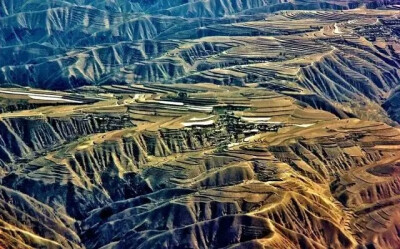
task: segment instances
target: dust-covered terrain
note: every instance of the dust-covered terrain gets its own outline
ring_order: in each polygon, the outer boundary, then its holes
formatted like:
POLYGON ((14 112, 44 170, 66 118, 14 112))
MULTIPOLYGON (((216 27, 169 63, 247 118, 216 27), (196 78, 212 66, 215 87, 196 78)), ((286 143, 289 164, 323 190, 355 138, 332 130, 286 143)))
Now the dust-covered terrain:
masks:
POLYGON ((372 1, 288 0, 100 0, 67 0, 47 1, 0 0, 0 248, 100 248, 104 249, 199 248, 322 249, 326 248, 383 249, 400 247, 400 41, 400 2, 393 0, 372 1))

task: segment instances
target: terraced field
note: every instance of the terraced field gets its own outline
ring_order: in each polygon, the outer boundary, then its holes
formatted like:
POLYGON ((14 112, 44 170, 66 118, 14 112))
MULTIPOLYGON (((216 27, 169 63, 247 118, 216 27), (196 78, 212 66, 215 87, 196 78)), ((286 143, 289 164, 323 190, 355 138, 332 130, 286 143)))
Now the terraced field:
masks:
POLYGON ((97 248, 106 249, 191 248, 374 249, 399 248, 400 206, 400 99, 400 19, 400 2, 368 0, 341 1, 319 0, 150 0, 111 1, 75 0, 40 1, 0 0, 0 248, 97 248))

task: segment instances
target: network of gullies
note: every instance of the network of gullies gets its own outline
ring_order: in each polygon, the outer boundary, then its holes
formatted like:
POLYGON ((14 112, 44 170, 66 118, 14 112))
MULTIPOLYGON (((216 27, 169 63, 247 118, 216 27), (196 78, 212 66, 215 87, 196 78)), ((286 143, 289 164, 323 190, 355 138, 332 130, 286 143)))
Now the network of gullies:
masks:
POLYGON ((394 0, 51 0, 0 0, 0 249, 44 248, 158 249, 211 248, 248 249, 399 249, 400 243, 400 2, 394 0))

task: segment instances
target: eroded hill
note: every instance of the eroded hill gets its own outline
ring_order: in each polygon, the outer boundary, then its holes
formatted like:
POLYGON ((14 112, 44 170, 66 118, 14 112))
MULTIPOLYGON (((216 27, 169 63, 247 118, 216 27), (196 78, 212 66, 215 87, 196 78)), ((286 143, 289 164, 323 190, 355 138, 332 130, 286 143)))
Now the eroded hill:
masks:
POLYGON ((399 4, 395 1, 282 1, 278 0, 140 1, 44 1, 0 0, 0 168, 0 248, 108 248, 286 248, 320 249, 327 248, 382 249, 399 247, 400 207, 400 133, 398 128, 399 114, 399 4))
POLYGON ((21 89, 7 90, 6 94, 45 106, 1 115, 2 133, 0 159, 2 163, 1 180, 1 245, 6 248, 192 248, 352 248, 372 245, 376 248, 395 248, 398 244, 397 230, 398 196, 399 192, 397 163, 400 134, 397 129, 382 123, 338 116, 326 111, 316 109, 291 97, 258 87, 220 87, 209 84, 182 85, 114 86, 81 89, 82 95, 65 95, 59 98, 58 92, 28 91, 21 89), (55 106, 54 98, 59 102, 66 99, 79 103, 61 103, 55 106), (96 101, 89 105, 83 101, 96 101))

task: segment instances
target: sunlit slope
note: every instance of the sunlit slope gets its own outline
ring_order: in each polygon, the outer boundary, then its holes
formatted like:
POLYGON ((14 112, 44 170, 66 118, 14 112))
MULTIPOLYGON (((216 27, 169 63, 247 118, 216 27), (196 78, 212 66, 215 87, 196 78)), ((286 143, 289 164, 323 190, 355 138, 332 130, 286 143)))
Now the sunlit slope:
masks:
MULTIPOLYGON (((335 48, 335 53, 346 52, 360 35, 359 29, 375 21, 378 16, 390 19, 394 11, 378 12, 371 10, 367 12, 280 12, 277 16, 267 17, 269 11, 260 7, 270 8, 277 5, 282 6, 282 10, 304 9, 344 9, 358 7, 360 3, 348 3, 344 1, 336 4, 321 2, 307 2, 279 3, 279 1, 195 1, 187 3, 180 1, 168 3, 157 1, 151 3, 143 2, 131 2, 132 6, 136 6, 138 12, 108 6, 112 2, 78 4, 63 2, 45 3, 32 1, 9 4, 16 12, 3 10, 5 14, 0 20, 0 54, 5 55, 1 63, 0 83, 14 83, 44 88, 63 89, 89 84, 150 82, 169 81, 213 82, 221 84, 243 84, 263 81, 265 78, 245 72, 249 77, 229 75, 217 77, 209 77, 209 69, 273 62, 290 62, 293 57, 308 57, 315 54, 314 59, 335 48), (185 14, 203 9, 197 5, 206 5, 204 13, 187 18, 185 14), (249 55, 241 51, 238 57, 234 52, 245 46, 251 51, 249 55), (340 39, 346 39, 345 47, 340 46, 340 39), (153 13, 150 9, 156 9, 162 13, 153 13), (260 42, 248 36, 260 37, 260 42), (247 14, 245 10, 253 10, 256 12, 247 14), (286 38, 284 36, 298 34, 298 36, 286 38), (207 14, 208 10, 219 12, 207 14), (252 48, 255 44, 260 45, 257 49, 252 48), (307 34, 322 29, 319 33, 307 34), (297 37, 306 33, 306 38, 297 37), (174 16, 175 11, 183 14, 174 16), (203 40, 196 40, 204 37, 209 37, 203 40), (191 39, 183 41, 179 39, 191 39)), ((386 23, 370 24, 380 28, 393 29, 397 26, 386 23)), ((390 61, 396 58, 394 51, 386 56, 390 61)), ((331 76, 327 79, 339 81, 331 76)), ((295 71, 298 66, 293 65, 295 71)))
MULTIPOLYGON (((125 6, 125 2, 89 2, 82 4, 62 2, 46 3, 33 1, 28 3, 15 3, 0 19, 0 55, 4 58, 0 63, 0 85, 16 84, 47 89, 69 89, 87 85, 155 83, 208 83, 243 86, 255 83, 272 90, 283 92, 291 96, 298 91, 296 98, 326 110, 349 113, 356 117, 389 122, 385 111, 389 108, 388 104, 381 106, 389 97, 391 89, 397 87, 399 78, 398 11, 391 3, 353 2, 308 2, 248 1, 228 2, 212 1, 130 2, 130 7, 125 6), (366 109, 374 110, 372 114, 366 113, 366 109), (30 7, 37 11, 25 11, 30 7)), ((391 118, 397 121, 396 114, 389 114, 391 118)))
POLYGON ((361 249, 397 249, 400 244, 398 233, 400 221, 400 174, 399 90, 400 68, 399 46, 400 8, 396 1, 264 0, 114 0, 67 0, 47 1, 0 0, 0 248, 100 248, 104 249, 149 248, 236 248, 319 249, 332 248, 361 249))
MULTIPOLYGON (((7 248, 212 248, 230 247, 237 248, 355 248, 372 244, 377 248, 396 248, 398 241, 396 233, 398 206, 397 164, 400 135, 398 130, 380 122, 362 121, 358 119, 342 119, 328 112, 315 109, 293 98, 257 87, 219 87, 212 84, 185 85, 178 84, 173 86, 109 86, 102 88, 83 88, 80 92, 87 98, 97 99, 94 104, 71 103, 1 114, 1 124, 7 128, 1 135, 2 160, 1 183, 1 244, 7 248), (270 130, 262 130, 249 128, 261 123, 270 130), (123 127, 117 125, 125 119, 130 125, 123 127), (4 143, 12 136, 14 143, 4 143)), ((24 90, 13 89, 15 99, 24 90)), ((47 91, 46 96, 55 96, 58 92, 47 91)), ((41 90, 34 94, 44 94, 41 90)))

